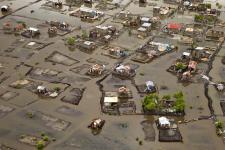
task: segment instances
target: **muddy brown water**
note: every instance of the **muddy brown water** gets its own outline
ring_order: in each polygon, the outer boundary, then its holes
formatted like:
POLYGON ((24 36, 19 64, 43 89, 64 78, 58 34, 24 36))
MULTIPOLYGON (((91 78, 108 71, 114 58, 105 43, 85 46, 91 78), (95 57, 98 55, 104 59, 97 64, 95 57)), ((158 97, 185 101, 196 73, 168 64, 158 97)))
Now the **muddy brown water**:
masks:
MULTIPOLYGON (((148 149, 155 150, 159 149, 166 150, 190 149, 194 150, 203 149, 210 150, 214 149, 219 150, 224 150, 224 145, 221 139, 216 136, 214 125, 211 120, 203 120, 179 125, 180 130, 183 138, 183 143, 166 143, 158 142, 158 131, 155 125, 154 121, 158 116, 127 115, 117 116, 111 116, 101 113, 100 104, 101 93, 95 82, 100 78, 89 78, 81 74, 71 71, 72 69, 85 64, 93 65, 93 63, 99 62, 107 65, 108 70, 118 61, 102 55, 103 50, 101 46, 95 50, 92 54, 83 53, 78 50, 70 51, 64 44, 63 38, 71 36, 79 35, 81 31, 76 30, 66 35, 49 38, 46 29, 41 29, 41 35, 39 39, 34 39, 40 42, 52 42, 54 43, 37 51, 32 49, 26 49, 22 46, 33 39, 26 39, 25 43, 19 44, 15 43, 16 39, 25 38, 9 34, 5 34, 0 30, 0 62, 3 66, 0 70, 0 72, 5 72, 0 76, 1 82, 1 89, 20 94, 16 96, 9 96, 7 101, 0 99, 0 104, 14 108, 16 109, 6 114, 1 118, 0 131, 0 143, 19 150, 32 150, 36 148, 18 142, 19 137, 24 134, 30 134, 38 136, 43 132, 52 137, 56 138, 56 141, 49 144, 46 149, 51 150, 96 149, 101 150, 105 149, 126 150, 148 149), (8 86, 11 83, 17 80, 29 77, 39 82, 63 82, 71 85, 54 100, 42 99, 26 89, 15 89, 8 86), (63 131, 56 131, 50 127, 45 125, 43 121, 25 118, 24 115, 28 110, 32 110, 40 112, 71 123, 70 126, 63 131), (68 94, 71 89, 87 87, 78 106, 63 103, 60 99, 68 94), (57 51, 80 62, 76 63, 68 61, 71 65, 54 64, 45 61, 45 59, 56 51, 57 51), (60 71, 60 74, 54 77, 48 76, 26 75, 30 68, 24 65, 60 71), (106 123, 99 135, 94 136, 87 127, 91 120, 98 117, 105 119, 106 123), (147 119, 147 124, 144 129, 140 123, 147 119), (153 132, 155 139, 150 141, 144 139, 149 135, 153 139, 153 132), (143 145, 139 145, 135 138, 143 141, 143 145), (8 51, 4 51, 11 47, 8 51)), ((175 118, 177 121, 185 119, 191 119, 210 115, 208 106, 208 102, 204 94, 204 87, 202 83, 197 83, 191 84, 185 87, 181 84, 177 82, 177 77, 165 71, 182 53, 188 47, 166 37, 167 39, 160 38, 155 40, 162 42, 177 44, 179 48, 178 52, 167 54, 147 64, 141 64, 131 61, 129 57, 125 59, 123 63, 135 64, 137 71, 135 78, 136 84, 141 84, 148 80, 152 80, 159 86, 166 86, 166 89, 159 89, 160 96, 182 90, 185 96, 186 101, 185 118, 175 118), (138 73, 144 73, 143 77, 138 73)), ((28 26, 36 26, 50 19, 55 20, 66 21, 74 27, 80 27, 84 30, 89 30, 96 25, 101 24, 101 20, 93 23, 82 22, 79 18, 73 17, 68 15, 68 10, 62 13, 41 8, 41 6, 45 1, 43 0, 39 2, 30 4, 36 0, 17 0, 11 1, 5 0, 1 0, 0 5, 8 4, 17 12, 0 19, 0 25, 7 21, 12 19, 26 22, 28 26), (22 9, 18 10, 17 9, 27 6, 22 9), (30 13, 31 9, 35 12, 30 13)), ((130 80, 120 80, 109 75, 103 82, 104 90, 115 90, 115 85, 126 85, 133 91, 133 99, 137 106, 137 110, 141 112, 141 98, 136 89, 132 84, 130 80)), ((121 2, 123 4, 120 8, 106 11, 106 17, 110 18, 122 10, 123 7, 133 13, 152 17, 153 6, 140 7, 136 1, 130 3, 126 0, 121 2)), ((132 52, 145 43, 148 39, 140 39, 134 36, 130 37, 126 31, 110 43, 114 46, 120 46, 126 48, 132 52)), ((214 81, 224 81, 224 66, 221 62, 221 58, 217 57, 213 63, 213 68, 210 73, 214 81)), ((225 120, 222 114, 219 101, 220 97, 214 87, 209 87, 209 94, 213 99, 213 107, 217 116, 224 122, 225 120)), ((172 18, 165 19, 162 23, 172 22, 193 23, 193 13, 182 15, 176 15, 172 18)), ((213 7, 217 1, 225 5, 224 0, 212 0, 213 7)), ((163 1, 149 1, 147 2, 157 3, 157 5, 169 5, 161 3, 163 1)), ((224 46, 218 55, 224 56, 224 46)), ((203 43, 199 45, 212 45, 215 43, 203 43)), ((225 20, 225 16, 223 12, 220 17, 225 20)), ((105 22, 110 25, 111 21, 110 19, 105 22)))

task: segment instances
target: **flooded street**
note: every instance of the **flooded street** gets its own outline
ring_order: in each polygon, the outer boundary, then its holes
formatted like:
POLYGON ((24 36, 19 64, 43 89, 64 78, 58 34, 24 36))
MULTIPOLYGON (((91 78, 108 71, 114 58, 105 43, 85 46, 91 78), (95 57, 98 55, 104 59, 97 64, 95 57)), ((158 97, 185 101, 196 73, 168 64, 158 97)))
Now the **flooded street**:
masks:
POLYGON ((217 89, 218 83, 225 87, 225 65, 222 60, 225 56, 225 0, 188 0, 194 4, 205 3, 210 4, 210 10, 219 9, 219 15, 208 14, 216 18, 215 23, 205 17, 209 10, 204 11, 192 10, 187 6, 183 6, 184 1, 171 3, 167 0, 148 0, 143 3, 137 0, 50 0, 0 0, 1 11, 0 18, 0 150, 36 150, 41 145, 44 150, 161 150, 224 150, 225 126, 225 90, 217 89), (93 120, 99 118, 105 121, 102 128, 96 131, 88 127, 93 120), (152 105, 145 106, 145 101, 150 96, 157 96, 152 105), (165 128, 161 123, 159 117, 165 117, 170 121, 165 128), (196 22, 197 15, 202 15, 208 21, 196 22), (176 103, 183 98, 185 104, 181 106, 176 103), (223 128, 215 126, 218 121, 222 123, 223 128), (190 33, 186 33, 190 28, 194 30, 190 33), (8 10, 4 11, 2 6, 6 6, 8 10), (175 96, 181 93, 180 99, 175 96), (217 132, 221 132, 220 137, 217 132))

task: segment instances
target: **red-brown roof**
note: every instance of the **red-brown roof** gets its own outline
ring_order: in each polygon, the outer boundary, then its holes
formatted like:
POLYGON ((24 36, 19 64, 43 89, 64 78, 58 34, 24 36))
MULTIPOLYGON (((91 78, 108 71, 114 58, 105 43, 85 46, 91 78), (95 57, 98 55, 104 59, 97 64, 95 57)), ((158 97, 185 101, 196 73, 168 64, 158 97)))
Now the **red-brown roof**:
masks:
POLYGON ((169 23, 167 26, 168 29, 176 29, 180 30, 182 27, 182 25, 178 23, 169 23))

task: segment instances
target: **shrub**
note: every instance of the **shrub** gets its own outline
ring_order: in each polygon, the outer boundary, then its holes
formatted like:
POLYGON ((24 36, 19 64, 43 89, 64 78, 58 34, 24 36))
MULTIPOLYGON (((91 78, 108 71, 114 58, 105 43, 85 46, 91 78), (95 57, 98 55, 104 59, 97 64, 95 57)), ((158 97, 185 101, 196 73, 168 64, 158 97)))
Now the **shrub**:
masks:
POLYGON ((36 145, 37 150, 43 150, 44 148, 44 141, 41 140, 37 142, 36 145))
POLYGON ((70 45, 74 45, 76 41, 74 37, 69 37, 67 40, 67 44, 70 45))
POLYGON ((204 16, 202 15, 195 15, 194 19, 196 22, 200 22, 204 21, 204 16))
POLYGON ((187 65, 185 65, 185 64, 181 62, 178 62, 175 64, 176 70, 181 70, 179 69, 183 70, 186 69, 187 65))
POLYGON ((223 129, 223 123, 221 121, 217 120, 215 123, 216 128, 219 129, 223 129))
POLYGON ((183 98, 183 94, 182 91, 178 91, 180 92, 175 93, 173 97, 177 99, 178 98, 183 98))
POLYGON ((161 98, 165 100, 170 100, 171 98, 171 96, 169 95, 165 95, 161 98))
POLYGON ((49 137, 46 135, 42 138, 43 140, 44 141, 49 141, 49 137))
POLYGON ((82 38, 87 38, 88 36, 87 32, 84 30, 82 32, 82 36, 81 34, 82 38))
POLYGON ((54 90, 58 92, 62 89, 59 87, 55 87, 54 90))
POLYGON ((150 95, 145 96, 143 103, 144 108, 148 110, 152 110, 156 109, 158 105, 158 101, 159 99, 158 95, 154 94, 150 94, 150 95))
POLYGON ((212 4, 208 3, 206 5, 205 3, 205 7, 208 9, 211 9, 211 5, 212 4))
POLYGON ((185 104, 184 97, 183 93, 181 91, 176 93, 175 93, 173 97, 176 99, 174 107, 177 112, 183 112, 185 108, 185 104))
POLYGON ((26 113, 29 118, 33 118, 34 117, 34 113, 32 112, 28 112, 26 113))
POLYGON ((128 33, 130 37, 132 34, 132 32, 129 28, 128 33))
POLYGON ((43 133, 42 131, 41 136, 44 137, 45 135, 44 131, 43 133))

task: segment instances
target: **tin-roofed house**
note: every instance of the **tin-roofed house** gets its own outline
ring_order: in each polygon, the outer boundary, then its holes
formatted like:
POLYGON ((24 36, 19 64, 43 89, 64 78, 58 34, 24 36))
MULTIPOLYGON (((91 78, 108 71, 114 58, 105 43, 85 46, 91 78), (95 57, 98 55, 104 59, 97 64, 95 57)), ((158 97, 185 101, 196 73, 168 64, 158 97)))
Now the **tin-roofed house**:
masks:
POLYGON ((82 41, 82 42, 78 44, 79 49, 84 51, 87 52, 91 52, 96 49, 96 45, 95 42, 89 41, 82 41))
POLYGON ((137 74, 136 73, 135 69, 131 68, 131 66, 127 65, 118 64, 114 67, 113 71, 113 75, 115 75, 122 78, 123 79, 128 79, 133 77, 137 74))
POLYGON ((11 10, 10 6, 6 5, 2 5, 4 6, 1 6, 1 11, 2 13, 6 13, 10 11, 11 10))
POLYGON ((102 106, 102 111, 105 113, 115 114, 119 114, 119 110, 118 109, 119 105, 119 101, 118 97, 117 92, 105 92, 104 95, 102 106))
POLYGON ((146 22, 142 24, 141 27, 138 28, 138 34, 145 37, 148 36, 151 30, 151 23, 148 23, 146 22))
POLYGON ((25 30, 25 31, 20 34, 25 37, 30 38, 38 37, 40 34, 40 32, 38 28, 30 27, 29 28, 25 30))
POLYGON ((145 92, 148 93, 152 93, 156 92, 156 87, 153 81, 148 81, 144 84, 146 85, 145 92))
POLYGON ((82 7, 79 9, 80 15, 81 20, 87 21, 85 20, 92 21, 98 20, 105 15, 104 14, 104 13, 100 11, 94 10, 89 8, 83 7, 82 7))
POLYGON ((170 125, 170 120, 168 118, 164 117, 159 117, 158 120, 158 127, 162 129, 166 129, 170 128, 171 124, 170 125))

